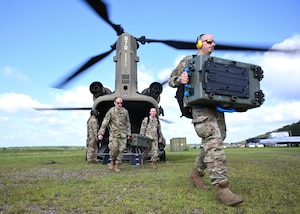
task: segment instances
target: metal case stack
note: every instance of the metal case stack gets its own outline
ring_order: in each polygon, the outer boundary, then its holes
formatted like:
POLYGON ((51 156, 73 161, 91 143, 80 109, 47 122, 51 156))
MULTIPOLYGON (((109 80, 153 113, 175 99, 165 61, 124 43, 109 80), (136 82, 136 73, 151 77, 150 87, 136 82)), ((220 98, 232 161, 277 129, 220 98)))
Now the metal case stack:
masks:
POLYGON ((188 74, 190 78, 189 84, 185 84, 184 99, 185 104, 189 106, 212 106, 225 112, 230 111, 244 112, 249 109, 261 106, 264 101, 264 94, 260 88, 260 82, 263 78, 263 71, 260 66, 229 60, 203 55, 199 55, 188 61, 187 62, 185 70, 188 74))

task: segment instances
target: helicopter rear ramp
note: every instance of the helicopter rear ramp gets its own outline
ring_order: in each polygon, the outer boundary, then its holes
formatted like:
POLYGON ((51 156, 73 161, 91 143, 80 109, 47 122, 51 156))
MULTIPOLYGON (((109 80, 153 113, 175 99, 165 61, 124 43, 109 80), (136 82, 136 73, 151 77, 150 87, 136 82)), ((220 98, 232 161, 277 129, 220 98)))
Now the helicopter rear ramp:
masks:
MULTIPOLYGON (((141 165, 142 154, 144 150, 144 149, 149 147, 149 140, 150 139, 145 136, 138 134, 132 134, 132 136, 131 140, 128 140, 126 149, 125 149, 122 162, 129 162, 131 166, 132 165, 138 166, 141 165)), ((101 161, 103 165, 110 163, 109 149, 108 146, 108 140, 107 138, 100 142, 100 145, 97 157, 101 161)), ((158 153, 161 161, 166 161, 166 156, 164 148, 160 148, 158 153)), ((150 152, 146 160, 147 161, 149 161, 151 157, 151 153, 150 152)))

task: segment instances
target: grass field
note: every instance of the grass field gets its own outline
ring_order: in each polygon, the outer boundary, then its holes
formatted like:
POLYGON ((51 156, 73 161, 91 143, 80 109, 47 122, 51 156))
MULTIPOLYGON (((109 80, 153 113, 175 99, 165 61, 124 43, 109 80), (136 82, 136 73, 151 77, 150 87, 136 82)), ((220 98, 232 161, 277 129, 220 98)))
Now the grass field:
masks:
MULTIPOLYGON (((167 151, 167 162, 158 162, 158 169, 154 170, 148 165, 144 168, 126 163, 121 165, 122 172, 118 174, 108 169, 107 165, 86 165, 85 160, 85 150, 58 150, 54 149, 32 150, 16 150, 4 149, 0 150, 0 213, 107 213, 111 214, 118 213, 136 214, 143 213, 180 213, 189 214, 226 213, 281 214, 300 213, 300 165, 300 147, 286 147, 284 148, 227 148, 226 151, 229 173, 228 175, 232 190, 245 198, 245 202, 235 207, 229 207, 222 204, 217 201, 213 187, 208 191, 200 191, 190 184, 187 179, 198 151, 197 149, 181 152, 173 152, 167 151)), ((209 184, 208 174, 204 180, 209 184)))

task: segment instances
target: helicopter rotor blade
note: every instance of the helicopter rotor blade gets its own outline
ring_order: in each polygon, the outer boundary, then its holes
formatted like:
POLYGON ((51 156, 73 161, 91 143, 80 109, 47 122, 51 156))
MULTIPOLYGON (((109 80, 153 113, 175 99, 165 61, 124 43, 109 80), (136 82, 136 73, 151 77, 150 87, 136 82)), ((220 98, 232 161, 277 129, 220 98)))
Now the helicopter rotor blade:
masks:
POLYGON ((66 78, 61 82, 60 83, 55 85, 54 88, 62 89, 67 83, 76 77, 84 71, 98 62, 103 59, 107 56, 114 50, 115 50, 115 45, 113 45, 111 50, 101 54, 93 57, 90 59, 82 66, 76 71, 66 78))
MULTIPOLYGON (((300 53, 300 49, 271 49, 271 47, 263 47, 253 46, 233 45, 223 44, 217 43, 214 49, 216 50, 231 51, 256 51, 263 52, 270 51, 274 52, 293 53, 300 53)), ((146 36, 143 36, 137 39, 141 44, 157 42, 158 43, 163 43, 174 48, 179 49, 192 50, 196 49, 196 47, 195 42, 180 41, 172 40, 162 40, 148 39, 144 37, 146 36)))
POLYGON ((172 121, 159 117, 159 121, 160 120, 164 122, 169 124, 174 123, 172 121))
POLYGON ((93 0, 86 0, 86 2, 96 13, 112 27, 116 32, 118 36, 124 33, 124 29, 120 26, 122 25, 117 25, 111 22, 108 15, 107 8, 106 4, 105 4, 100 0, 99 1, 93 0))
POLYGON ((40 111, 55 110, 73 110, 71 111, 76 110, 90 110, 93 108, 89 107, 63 107, 59 108, 61 107, 55 108, 55 107, 53 108, 33 108, 36 110, 40 111))
POLYGON ((168 83, 168 80, 169 79, 165 80, 162 82, 159 83, 163 86, 167 83, 168 83))
POLYGON ((176 41, 174 40, 162 40, 148 39, 144 36, 139 37, 141 38, 136 38, 136 40, 142 44, 157 42, 159 43, 163 43, 174 48, 179 49, 196 49, 195 42, 176 41))
POLYGON ((292 53, 299 53, 300 50, 298 49, 276 49, 269 47, 250 46, 236 45, 218 44, 219 43, 217 43, 215 47, 215 50, 235 51, 253 51, 264 52, 268 51, 273 52, 292 53))

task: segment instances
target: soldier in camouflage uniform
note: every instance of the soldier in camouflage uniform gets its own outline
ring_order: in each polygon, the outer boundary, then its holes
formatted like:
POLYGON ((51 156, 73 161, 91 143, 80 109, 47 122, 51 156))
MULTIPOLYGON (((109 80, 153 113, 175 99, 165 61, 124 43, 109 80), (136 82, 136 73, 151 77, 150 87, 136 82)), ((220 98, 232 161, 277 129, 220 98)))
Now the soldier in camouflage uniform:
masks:
MULTIPOLYGON (((199 155, 197 156, 191 173, 188 179, 200 189, 208 189, 209 187, 204 184, 203 177, 205 173, 205 169, 207 168, 210 176, 210 182, 214 185, 218 199, 226 205, 235 205, 243 202, 244 199, 230 191, 228 187, 229 183, 227 177, 226 157, 224 152, 223 141, 226 136, 226 128, 224 116, 224 113, 218 111, 214 108, 206 107, 192 106, 192 122, 194 125, 195 130, 197 134, 202 140, 203 147, 200 151, 199 155)), ((188 56, 183 58, 177 67, 172 72, 169 79, 169 86, 173 87, 173 88, 182 86, 182 84, 187 84, 189 80, 188 74, 184 70, 187 60, 192 59, 194 56, 188 56)), ((201 34, 197 39, 197 45, 198 50, 197 55, 209 55, 213 52, 215 44, 214 37, 209 34, 201 34)))
POLYGON ((163 142, 163 136, 161 130, 161 126, 159 120, 156 115, 157 115, 157 113, 156 108, 151 108, 149 112, 150 116, 144 118, 142 122, 140 130, 140 134, 146 136, 150 139, 150 143, 149 147, 145 149, 142 155, 141 165, 144 166, 145 164, 146 159, 150 151, 151 151, 152 156, 151 157, 151 164, 152 168, 156 168, 155 163, 158 159, 158 144, 163 142))
POLYGON ((98 114, 97 110, 92 109, 90 113, 90 116, 87 122, 87 143, 86 141, 87 147, 87 157, 86 155, 87 164, 97 164, 98 162, 97 157, 98 149, 97 138, 97 134, 99 127, 98 121, 97 118, 98 114))
POLYGON ((115 106, 109 109, 104 118, 98 133, 98 139, 102 141, 107 126, 109 126, 109 142, 108 146, 110 151, 109 152, 111 161, 109 165, 109 169, 113 170, 113 169, 117 172, 121 171, 119 167, 122 162, 123 154, 127 143, 127 139, 130 139, 131 133, 131 127, 129 115, 128 111, 122 106, 123 100, 121 97, 116 97, 114 101, 115 106))

